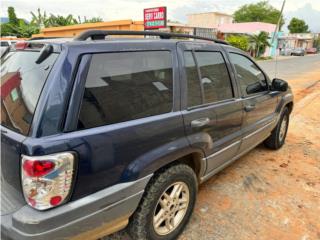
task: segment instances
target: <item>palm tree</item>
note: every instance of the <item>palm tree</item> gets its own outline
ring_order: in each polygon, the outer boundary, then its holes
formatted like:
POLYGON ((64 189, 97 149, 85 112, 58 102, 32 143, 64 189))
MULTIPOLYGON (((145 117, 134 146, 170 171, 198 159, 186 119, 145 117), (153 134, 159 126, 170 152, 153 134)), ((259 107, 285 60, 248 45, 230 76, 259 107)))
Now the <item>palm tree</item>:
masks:
POLYGON ((71 25, 78 24, 78 22, 71 14, 66 17, 58 15, 56 16, 52 14, 51 15, 48 20, 48 25, 51 26, 55 27, 58 26, 66 26, 71 25))
POLYGON ((46 13, 46 11, 44 11, 42 15, 41 11, 39 7, 37 10, 37 16, 35 13, 31 12, 30 12, 32 16, 31 24, 34 24, 40 28, 43 28, 48 26, 48 19, 46 13))
POLYGON ((267 32, 265 32, 263 31, 256 35, 256 34, 250 36, 249 41, 251 45, 255 52, 256 57, 259 57, 260 53, 260 52, 264 51, 267 46, 271 46, 268 40, 269 38, 269 36, 267 32))

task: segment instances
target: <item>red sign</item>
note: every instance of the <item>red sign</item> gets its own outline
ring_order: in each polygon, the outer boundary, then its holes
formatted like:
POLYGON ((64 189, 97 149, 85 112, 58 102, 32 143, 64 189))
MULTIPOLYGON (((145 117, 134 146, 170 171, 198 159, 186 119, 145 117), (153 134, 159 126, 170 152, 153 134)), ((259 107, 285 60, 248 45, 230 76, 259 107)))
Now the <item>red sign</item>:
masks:
POLYGON ((167 19, 166 7, 156 7, 158 8, 154 8, 144 9, 144 27, 146 30, 151 29, 165 28, 166 27, 167 19))

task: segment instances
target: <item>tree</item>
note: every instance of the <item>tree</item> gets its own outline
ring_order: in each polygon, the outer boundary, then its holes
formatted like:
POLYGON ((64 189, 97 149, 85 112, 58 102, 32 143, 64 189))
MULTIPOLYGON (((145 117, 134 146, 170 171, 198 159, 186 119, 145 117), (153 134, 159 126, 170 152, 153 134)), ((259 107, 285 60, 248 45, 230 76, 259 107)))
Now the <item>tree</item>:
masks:
POLYGON ((85 16, 83 21, 82 21, 80 16, 78 16, 78 23, 90 23, 103 22, 103 19, 100 17, 94 17, 89 19, 88 20, 85 16))
MULTIPOLYGON (((268 1, 262 1, 255 4, 248 4, 241 6, 235 13, 234 11, 234 16, 235 22, 264 22, 268 23, 277 24, 280 15, 280 11, 275 8, 268 3, 268 1)), ((281 16, 280 26, 280 30, 281 28, 285 22, 283 16, 281 16)))
POLYGON ((66 26, 71 25, 78 24, 78 22, 71 14, 66 17, 58 15, 56 16, 52 14, 51 15, 48 19, 48 26, 51 27, 62 26, 66 26))
POLYGON ((16 26, 18 26, 19 22, 19 20, 16 15, 15 13, 15 9, 12 7, 8 7, 8 11, 7 9, 8 12, 9 24, 16 26))
POLYGON ((300 19, 293 17, 295 18, 292 18, 288 26, 288 28, 291 34, 292 33, 307 33, 309 32, 308 27, 308 26, 305 22, 304 20, 300 19))
POLYGON ((226 37, 226 41, 233 46, 238 48, 244 51, 247 51, 249 47, 249 44, 248 37, 243 35, 230 35, 226 37))
POLYGON ((39 32, 39 28, 35 25, 26 23, 23 19, 20 19, 16 16, 15 11, 13 7, 8 7, 8 11, 9 21, 8 23, 1 24, 1 36, 8 36, 27 37, 25 38, 31 37, 33 33, 34 34, 39 32))
POLYGON ((46 12, 45 10, 42 14, 40 8, 37 9, 37 14, 36 14, 32 12, 30 12, 32 16, 31 24, 35 24, 36 25, 40 28, 48 27, 48 19, 46 13, 46 12))
POLYGON ((271 46, 268 40, 269 38, 268 33, 263 31, 256 35, 255 34, 249 37, 249 42, 250 42, 252 47, 255 52, 256 57, 258 57, 261 55, 259 54, 264 52, 266 47, 269 46, 271 46))

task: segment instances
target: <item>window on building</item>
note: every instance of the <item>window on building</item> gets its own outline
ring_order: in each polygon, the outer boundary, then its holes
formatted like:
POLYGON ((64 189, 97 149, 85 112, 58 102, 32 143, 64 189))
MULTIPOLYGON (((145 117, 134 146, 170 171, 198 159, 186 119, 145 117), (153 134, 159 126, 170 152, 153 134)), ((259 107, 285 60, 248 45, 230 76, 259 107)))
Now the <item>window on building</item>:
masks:
POLYGON ((145 52, 128 52, 97 54, 93 55, 86 81, 84 96, 80 112, 79 121, 79 128, 89 128, 122 122, 152 116, 169 112, 172 110, 173 88, 173 83, 172 60, 171 53, 167 51, 147 51, 145 52))
POLYGON ((241 91, 244 96, 261 92, 267 91, 268 89, 268 85, 265 77, 262 71, 258 68, 256 64, 248 58, 242 55, 234 53, 230 53, 231 62, 234 64, 236 70, 237 76, 237 78, 240 84, 241 91))

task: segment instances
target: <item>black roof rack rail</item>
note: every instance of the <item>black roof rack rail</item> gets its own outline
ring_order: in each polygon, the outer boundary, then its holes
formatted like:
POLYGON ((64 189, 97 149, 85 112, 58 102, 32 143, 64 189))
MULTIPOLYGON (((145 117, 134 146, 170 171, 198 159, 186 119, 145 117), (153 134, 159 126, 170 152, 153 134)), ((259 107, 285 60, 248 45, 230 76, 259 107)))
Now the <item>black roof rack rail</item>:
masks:
POLYGON ((111 35, 135 35, 154 36, 158 36, 162 39, 179 38, 190 38, 203 40, 210 41, 221 44, 230 45, 225 41, 217 39, 204 37, 193 35, 175 33, 171 33, 154 31, 131 31, 109 30, 88 30, 83 32, 74 38, 74 41, 84 41, 90 38, 93 40, 104 40, 106 36, 111 35))
POLYGON ((37 40, 42 40, 51 39, 55 39, 64 38, 62 37, 33 37, 29 39, 28 40, 28 41, 37 40))

